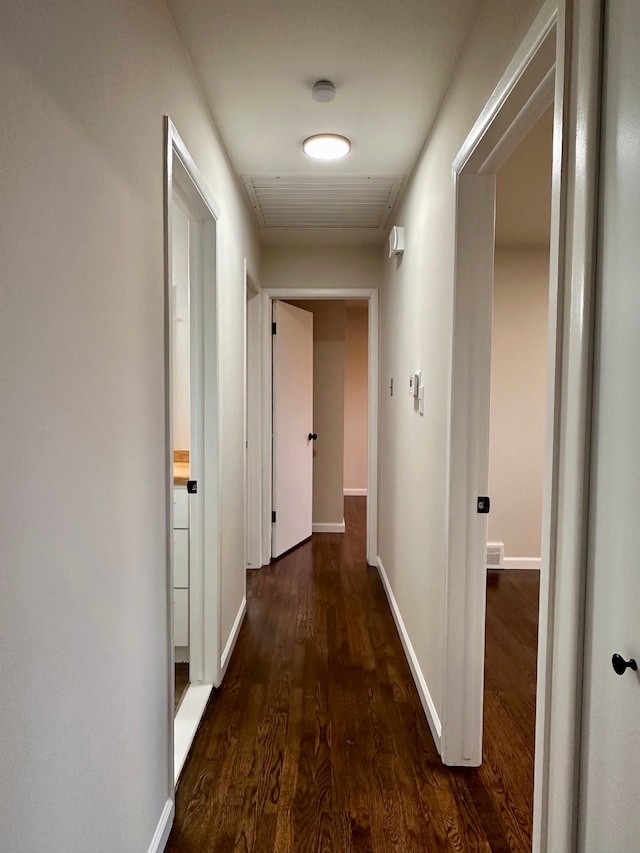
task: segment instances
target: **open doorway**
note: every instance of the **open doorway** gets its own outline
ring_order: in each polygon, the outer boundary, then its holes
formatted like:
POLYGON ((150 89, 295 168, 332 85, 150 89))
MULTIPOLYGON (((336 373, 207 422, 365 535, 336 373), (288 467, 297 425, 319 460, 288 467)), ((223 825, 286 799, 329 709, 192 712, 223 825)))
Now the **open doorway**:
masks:
POLYGON ((167 515, 170 691, 169 710, 172 723, 172 781, 175 786, 213 686, 219 683, 220 671, 218 588, 219 584, 218 487, 219 466, 217 365, 216 266, 216 224, 220 214, 199 172, 171 121, 166 121, 165 243, 166 297, 165 330, 166 349, 167 515))
MULTIPOLYGON (((367 348, 367 423, 366 449, 367 488, 366 505, 366 515, 367 563, 375 565, 377 550, 377 484, 378 334, 377 289, 302 289, 276 288, 263 291, 264 304, 263 313, 263 357, 265 389, 271 387, 272 367, 272 310, 274 301, 294 302, 298 305, 310 305, 309 301, 324 303, 339 302, 342 306, 344 328, 346 306, 353 300, 366 302, 367 348)), ((266 392, 264 396, 263 427, 265 439, 264 450, 265 465, 263 471, 265 478, 263 516, 265 520, 263 531, 270 532, 272 525, 272 447, 271 443, 272 427, 272 407, 271 395, 266 392)), ((336 492, 339 518, 317 521, 314 530, 328 532, 341 532, 322 525, 334 525, 344 530, 344 403, 341 418, 334 419, 334 427, 339 433, 340 450, 336 457, 340 470, 336 492)), ((264 540, 263 554, 267 563, 271 552, 271 543, 268 535, 264 540)), ((342 369, 344 377, 344 360, 342 369)))
POLYGON ((573 848, 577 811, 577 770, 579 757, 580 683, 582 656, 587 519, 585 493, 588 471, 594 258, 597 187, 595 179, 599 129, 598 90, 601 33, 598 7, 582 8, 576 21, 566 14, 566 6, 550 0, 545 3, 453 162, 455 239, 452 367, 450 421, 447 571, 446 575, 445 648, 441 750, 445 764, 476 767, 482 764, 486 590, 488 482, 491 309, 493 282, 495 174, 537 121, 553 103, 554 121, 549 289, 547 409, 539 614, 533 831, 533 850, 573 848))
POLYGON ((362 518, 366 513, 366 499, 368 488, 368 300, 285 300, 286 303, 311 314, 313 318, 313 372, 312 391, 313 413, 312 446, 312 532, 344 533, 346 522, 345 503, 358 504, 362 518))
POLYGON ((542 536, 542 510, 544 483, 549 299, 549 252, 553 142, 553 109, 548 110, 497 172, 492 333, 489 450, 489 492, 492 508, 488 520, 483 756, 482 773, 494 778, 499 774, 518 809, 519 820, 512 823, 513 850, 530 851, 532 836, 537 648, 542 536))

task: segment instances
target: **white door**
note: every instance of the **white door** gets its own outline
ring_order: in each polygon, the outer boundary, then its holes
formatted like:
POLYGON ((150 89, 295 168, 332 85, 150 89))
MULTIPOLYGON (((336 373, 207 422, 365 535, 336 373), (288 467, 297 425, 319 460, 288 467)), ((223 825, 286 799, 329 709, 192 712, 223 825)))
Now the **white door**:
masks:
POLYGON ((631 853, 640 849, 640 674, 630 668, 618 676, 611 663, 614 654, 640 662, 640 378, 640 76, 640 4, 635 0, 617 0, 606 4, 606 19, 598 279, 592 460, 584 686, 580 802, 579 850, 594 853, 631 853))
POLYGON ((312 532, 313 443, 311 436, 313 432, 313 314, 278 300, 273 302, 275 330, 273 337, 273 510, 275 514, 272 539, 272 556, 276 557, 308 538, 312 532))

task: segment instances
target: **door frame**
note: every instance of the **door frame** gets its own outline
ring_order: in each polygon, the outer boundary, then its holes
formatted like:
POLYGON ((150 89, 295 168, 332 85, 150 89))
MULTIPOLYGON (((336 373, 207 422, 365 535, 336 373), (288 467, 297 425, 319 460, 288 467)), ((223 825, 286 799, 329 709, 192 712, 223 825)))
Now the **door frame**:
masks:
POLYGON ((220 647, 220 473, 218 387, 218 280, 216 239, 220 210, 171 119, 165 116, 164 218, 165 234, 165 368, 166 564, 168 686, 169 761, 170 789, 172 793, 213 686, 219 685, 221 676, 220 647), (189 217, 190 251, 190 299, 191 337, 197 352, 191 357, 192 415, 198 423, 191 426, 190 462, 198 480, 198 494, 190 496, 190 552, 189 613, 190 685, 174 718, 173 575, 173 454, 172 375, 173 353, 172 326, 172 223, 171 203, 175 196, 189 217))
POLYGON ((446 764, 477 766, 482 762, 482 732, 486 582, 486 519, 476 513, 476 496, 487 493, 491 318, 493 271, 495 173, 549 104, 554 102, 554 139, 550 266, 549 339, 545 475, 537 689, 533 851, 575 849, 577 810, 587 512, 594 279, 602 3, 598 0, 547 0, 457 156, 452 168, 455 199, 455 271, 454 326, 451 371, 447 571, 446 576, 442 756, 446 764))
POLYGON ((263 514, 262 509, 262 443, 263 391, 260 368, 263 300, 261 296, 262 291, 260 285, 249 275, 247 258, 244 263, 245 313, 245 345, 244 349, 245 365, 244 375, 245 427, 245 564, 247 569, 259 569, 263 565, 262 542, 263 514))
POLYGON ((367 564, 377 566, 378 435, 379 335, 378 308, 378 290, 373 288, 269 288, 263 290, 262 321, 262 339, 263 437, 262 456, 264 463, 262 470, 262 510, 263 528, 261 549, 263 564, 269 563, 271 558, 272 468, 273 463, 272 444, 272 404, 271 393, 272 371, 272 334, 271 321, 273 300, 318 300, 337 301, 359 299, 368 301, 368 478, 366 548, 367 564))

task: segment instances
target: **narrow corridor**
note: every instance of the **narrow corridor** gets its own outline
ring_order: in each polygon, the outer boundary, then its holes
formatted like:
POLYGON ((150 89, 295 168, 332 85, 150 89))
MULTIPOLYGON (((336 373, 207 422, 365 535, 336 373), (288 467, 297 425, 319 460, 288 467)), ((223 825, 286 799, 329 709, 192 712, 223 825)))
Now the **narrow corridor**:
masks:
POLYGON ((444 768, 436 751, 377 572, 365 564, 365 498, 345 498, 346 534, 319 534, 270 566, 248 574, 247 615, 223 685, 211 698, 177 791, 177 816, 167 849, 171 853, 304 851, 402 853, 530 850, 537 573, 506 573, 489 588, 488 649, 497 664, 487 672, 486 764, 479 770, 444 768))

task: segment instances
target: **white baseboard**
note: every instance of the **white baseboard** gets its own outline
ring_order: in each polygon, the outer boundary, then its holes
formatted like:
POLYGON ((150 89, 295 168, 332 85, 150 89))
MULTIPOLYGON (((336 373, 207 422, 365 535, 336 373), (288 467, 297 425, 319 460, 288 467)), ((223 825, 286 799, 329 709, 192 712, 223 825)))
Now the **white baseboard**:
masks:
POLYGON ((345 522, 343 518, 342 523, 312 523, 312 533, 345 533, 345 522))
POLYGON ((367 488, 344 488, 343 492, 344 496, 367 496, 368 492, 367 488))
POLYGON ((442 725, 420 667, 414 650, 408 635, 382 562, 378 555, 377 560, 377 566, 395 622, 421 701, 438 753, 441 752, 442 725))
POLYGON ((515 569, 536 570, 540 570, 541 566, 541 557, 503 557, 502 569, 515 569))
POLYGON ((221 680, 223 678, 229 663, 246 611, 246 596, 243 599, 235 620, 228 640, 221 658, 221 680))
POLYGON ((172 826, 175 812, 175 808, 174 801, 168 797, 164 807, 151 843, 148 849, 148 853, 161 853, 165 849, 172 826))
POLYGON ((211 684, 192 684, 188 686, 174 719, 174 784, 176 784, 187 757, 213 688, 211 684))

